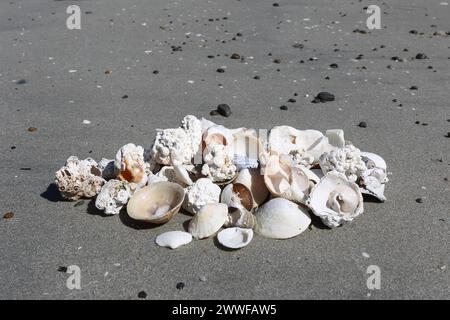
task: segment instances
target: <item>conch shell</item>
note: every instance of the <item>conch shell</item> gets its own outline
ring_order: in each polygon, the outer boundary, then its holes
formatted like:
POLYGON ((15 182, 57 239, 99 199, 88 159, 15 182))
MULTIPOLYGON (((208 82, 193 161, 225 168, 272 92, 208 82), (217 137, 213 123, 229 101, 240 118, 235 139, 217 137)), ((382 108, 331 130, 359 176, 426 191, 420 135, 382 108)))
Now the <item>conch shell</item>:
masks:
POLYGON ((363 200, 361 192, 357 184, 351 181, 343 174, 335 171, 331 171, 325 175, 315 187, 311 191, 309 200, 307 204, 315 215, 321 218, 324 224, 332 228, 351 221, 358 216, 363 213, 363 200))
POLYGON ((179 211, 184 200, 185 192, 181 186, 175 183, 169 182, 157 182, 145 187, 134 193, 127 205, 127 211, 129 216, 134 219, 149 222, 156 224, 161 224, 168 221, 179 211))

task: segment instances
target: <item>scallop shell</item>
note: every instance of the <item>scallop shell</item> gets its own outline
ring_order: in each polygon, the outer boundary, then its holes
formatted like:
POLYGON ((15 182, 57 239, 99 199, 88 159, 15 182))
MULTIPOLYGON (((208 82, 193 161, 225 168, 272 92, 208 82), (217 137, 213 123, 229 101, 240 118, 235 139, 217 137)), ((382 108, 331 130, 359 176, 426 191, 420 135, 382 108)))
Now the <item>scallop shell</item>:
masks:
POLYGON ((127 211, 129 216, 134 219, 159 224, 165 223, 173 217, 179 210, 184 200, 185 192, 181 186, 175 183, 169 182, 158 182, 145 187, 134 193, 127 205, 127 211))
POLYGON ((298 235, 306 230, 310 224, 311 220, 307 211, 298 205, 288 200, 281 198, 274 198, 263 205, 255 212, 256 222, 255 232, 267 238, 284 239, 291 238, 298 235))
POLYGON ((155 241, 158 246, 172 248, 170 249, 175 249, 183 245, 190 243, 192 240, 192 235, 189 233, 182 231, 170 231, 159 235, 156 237, 155 241))
POLYGON ((377 198, 381 201, 387 200, 384 194, 386 184, 389 180, 387 177, 387 166, 385 160, 377 154, 366 152, 361 152, 362 159, 366 165, 367 169, 362 175, 362 178, 360 182, 360 188, 362 193, 368 194, 373 196, 377 198))
POLYGON ((237 249, 242 248, 246 246, 250 243, 253 238, 253 229, 247 229, 236 227, 232 228, 228 228, 223 230, 218 233, 217 238, 220 244, 228 248, 233 249, 237 249))
POLYGON ((314 184, 310 181, 313 179, 318 181, 318 178, 311 178, 316 175, 303 166, 294 166, 292 162, 288 157, 274 155, 269 157, 269 161, 264 169, 264 180, 267 188, 274 197, 281 197, 299 203, 306 204, 310 190, 314 184))
POLYGON ((312 190, 308 204, 314 214, 321 218, 324 224, 330 227, 335 227, 351 221, 359 215, 363 213, 363 200, 361 192, 357 184, 351 181, 343 174, 333 171, 326 174, 312 190))
POLYGON ((225 204, 219 203, 211 203, 213 204, 208 204, 202 207, 198 213, 191 220, 189 224, 189 231, 195 239, 200 239, 207 238, 214 235, 225 223, 228 217, 228 208, 225 204))

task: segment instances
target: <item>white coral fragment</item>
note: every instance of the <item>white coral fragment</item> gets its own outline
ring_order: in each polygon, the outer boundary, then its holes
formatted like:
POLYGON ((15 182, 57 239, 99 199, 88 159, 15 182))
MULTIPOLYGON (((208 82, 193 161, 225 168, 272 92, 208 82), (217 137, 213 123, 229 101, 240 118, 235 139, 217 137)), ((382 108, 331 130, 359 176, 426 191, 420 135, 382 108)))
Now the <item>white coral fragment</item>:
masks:
POLYGON ((335 171, 344 174, 350 180, 354 182, 358 180, 367 169, 366 165, 362 159, 361 152, 359 149, 352 145, 347 145, 343 147, 335 149, 323 154, 320 158, 319 162, 320 166, 324 173, 335 171))
POLYGON ((56 172, 55 181, 59 190, 64 198, 71 200, 77 200, 80 198, 89 198, 93 197, 99 193, 105 181, 101 176, 101 171, 97 166, 97 162, 91 158, 81 160, 74 156, 70 156, 67 160, 65 165, 56 172))
POLYGON ((189 212, 194 214, 198 212, 204 205, 211 203, 218 203, 220 199, 221 189, 208 178, 199 178, 193 185, 186 188, 186 194, 185 201, 183 207, 189 212))
POLYGON ((232 156, 228 146, 220 144, 211 144, 206 147, 205 152, 203 158, 205 163, 202 168, 202 174, 209 177, 215 182, 222 182, 231 180, 236 174, 237 169, 233 162, 232 156))
POLYGON ((144 186, 147 182, 147 176, 150 171, 150 164, 144 160, 144 151, 143 147, 134 145, 136 144, 129 143, 122 147, 117 153, 115 159, 115 166, 118 172, 118 178, 123 181, 128 181, 128 182, 137 184, 140 187, 144 186))
POLYGON ((118 214, 123 207, 128 201, 132 194, 132 190, 129 183, 125 181, 121 181, 114 179, 107 182, 102 188, 96 199, 95 206, 100 210, 104 210, 104 214, 113 215, 118 214))

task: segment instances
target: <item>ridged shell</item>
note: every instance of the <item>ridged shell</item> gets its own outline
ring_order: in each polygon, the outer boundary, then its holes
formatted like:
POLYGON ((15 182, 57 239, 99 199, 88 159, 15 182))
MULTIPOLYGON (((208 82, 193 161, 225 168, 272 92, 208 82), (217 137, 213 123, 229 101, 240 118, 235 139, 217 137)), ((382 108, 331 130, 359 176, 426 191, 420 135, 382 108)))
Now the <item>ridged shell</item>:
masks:
POLYGON ((226 204, 220 203, 211 203, 213 204, 208 204, 202 207, 198 213, 191 220, 189 224, 189 231, 195 239, 202 239, 207 238, 216 234, 225 223, 228 218, 228 208, 226 204))

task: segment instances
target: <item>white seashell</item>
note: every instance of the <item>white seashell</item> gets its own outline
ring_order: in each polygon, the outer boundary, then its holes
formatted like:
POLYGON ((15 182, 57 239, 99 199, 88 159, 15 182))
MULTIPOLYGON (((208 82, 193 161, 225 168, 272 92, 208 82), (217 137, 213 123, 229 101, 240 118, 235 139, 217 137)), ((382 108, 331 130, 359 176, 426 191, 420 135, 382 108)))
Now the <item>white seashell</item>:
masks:
POLYGON ((192 240, 192 235, 189 233, 182 231, 170 231, 159 235, 156 237, 155 241, 158 246, 172 248, 170 249, 175 249, 183 245, 190 243, 192 240))
POLYGON ((185 200, 183 204, 183 208, 189 212, 194 214, 198 212, 203 206, 209 203, 218 203, 220 198, 221 191, 220 187, 216 185, 208 178, 200 178, 191 186, 186 189, 186 196, 185 200))
MULTIPOLYGON (((203 140, 206 146, 213 144, 218 144, 231 147, 233 144, 234 139, 233 138, 233 131, 221 125, 213 125, 207 129, 203 135, 203 140)), ((233 149, 230 149, 230 153, 231 151, 233 149)))
POLYGON ((195 216, 191 220, 189 224, 189 231, 195 239, 201 239, 209 237, 214 235, 224 225, 227 220, 228 216, 228 208, 225 204, 219 203, 210 203, 203 206, 195 216))
POLYGON ((237 169, 233 162, 233 157, 229 155, 233 152, 231 152, 231 147, 221 144, 208 144, 205 149, 203 158, 204 160, 204 164, 202 167, 202 174, 210 178, 214 182, 228 182, 234 179, 237 173, 237 169))
POLYGON ((312 190, 310 194, 310 198, 308 204, 314 214, 321 218, 324 224, 330 227, 336 227, 344 223, 351 221, 359 215, 363 213, 363 200, 361 192, 357 184, 349 180, 344 174, 333 171, 331 171, 324 176, 320 181, 312 190))
POLYGON ((102 177, 106 180, 115 179, 119 173, 116 167, 115 166, 115 161, 110 159, 102 158, 100 162, 98 164, 98 168, 100 169, 102 173, 102 177))
POLYGON ((104 210, 104 214, 114 215, 119 213, 122 208, 126 205, 133 192, 131 188, 129 183, 125 181, 120 181, 115 179, 111 179, 103 186, 95 201, 95 206, 100 210, 104 210))
POLYGON ((324 173, 335 171, 343 174, 352 181, 357 181, 363 174, 367 169, 366 165, 362 159, 360 150, 352 145, 351 144, 343 147, 335 149, 325 153, 320 157, 319 162, 321 168, 324 173))
POLYGON ((385 189, 385 185, 389 180, 387 177, 387 168, 385 160, 378 155, 373 153, 365 152, 361 152, 362 159, 364 162, 367 168, 362 175, 362 180, 360 183, 360 188, 362 193, 368 194, 377 197, 381 202, 386 200, 384 193, 385 189))
POLYGON ((118 179, 124 181, 137 184, 140 187, 144 186, 147 182, 147 176, 150 171, 150 164, 144 160, 144 150, 141 146, 137 146, 131 143, 129 143, 121 148, 117 153, 115 159, 115 167, 118 172, 118 179))
POLYGON ((134 219, 159 224, 164 223, 171 219, 179 210, 184 200, 185 192, 181 186, 175 183, 169 182, 158 182, 145 187, 134 193, 127 205, 127 211, 129 216, 134 219))
POLYGON ((193 184, 193 182, 189 175, 189 174, 185 166, 183 165, 174 165, 173 168, 175 172, 176 177, 179 183, 185 186, 189 186, 193 184))
POLYGON ((274 197, 281 197, 295 202, 304 204, 307 201, 310 190, 314 184, 310 181, 310 177, 314 177, 314 173, 310 172, 307 168, 300 166, 294 166, 291 160, 285 155, 280 157, 276 155, 271 155, 264 169, 264 180, 267 188, 274 197))
POLYGON ((229 207, 229 211, 228 218, 225 224, 223 225, 226 227, 234 227, 249 228, 251 229, 255 227, 256 221, 255 217, 253 213, 245 209, 243 206, 235 205, 235 207, 229 207))
POLYGON ((63 197, 70 200, 77 200, 80 198, 91 198, 97 195, 106 181, 101 177, 101 171, 98 167, 96 161, 91 158, 81 160, 74 156, 70 156, 66 161, 65 165, 58 170, 55 175, 55 182, 63 197))
POLYGON ((269 140, 269 152, 273 155, 280 155, 285 154, 289 155, 295 164, 302 165, 306 167, 309 167, 318 162, 319 158, 323 153, 331 150, 344 144, 344 131, 339 129, 332 130, 328 130, 325 135, 316 130, 298 130, 289 126, 276 126, 270 131, 269 140))
POLYGON ((217 238, 220 244, 221 244, 225 247, 232 249, 237 249, 242 248, 246 246, 250 243, 253 238, 253 229, 247 229, 236 227, 228 228, 223 230, 218 233, 217 238))
POLYGON ((269 194, 269 191, 266 186, 264 180, 264 176, 259 169, 242 169, 234 181, 234 183, 239 183, 247 187, 250 191, 254 200, 257 205, 261 205, 267 198, 269 194))
POLYGON ((311 220, 306 210, 291 201, 281 198, 275 198, 262 205, 255 213, 256 223, 255 231, 259 234, 267 238, 284 239, 291 238, 298 235, 306 230, 310 224, 311 220))

